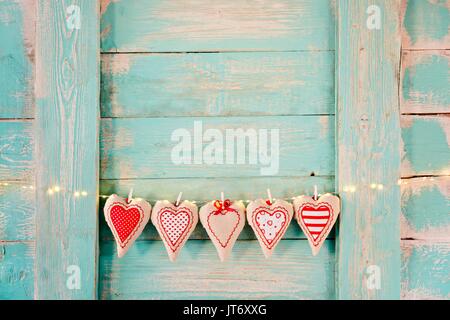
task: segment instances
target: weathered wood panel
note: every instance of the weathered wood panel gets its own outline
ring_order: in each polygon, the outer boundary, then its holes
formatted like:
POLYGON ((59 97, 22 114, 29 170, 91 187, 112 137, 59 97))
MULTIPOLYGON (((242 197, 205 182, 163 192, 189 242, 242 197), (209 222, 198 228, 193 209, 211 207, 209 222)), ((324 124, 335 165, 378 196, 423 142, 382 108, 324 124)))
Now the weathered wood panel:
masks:
MULTIPOLYGON (((312 172, 316 175, 334 175, 334 116, 328 116, 274 116, 272 117, 227 117, 181 118, 102 119, 101 124, 100 149, 101 155, 101 171, 100 175, 102 179, 141 178, 240 177, 261 176, 261 167, 266 168, 270 166, 259 164, 259 157, 256 164, 249 164, 248 157, 245 164, 237 164, 236 159, 230 163, 225 162, 226 151, 223 152, 223 164, 213 164, 207 165, 203 162, 195 165, 192 156, 190 164, 173 164, 171 156, 172 150, 179 142, 171 142, 171 136, 174 130, 184 128, 194 137, 194 121, 201 121, 203 131, 210 129, 219 129, 225 138, 226 129, 244 129, 253 128, 257 132, 261 129, 269 129, 268 147, 276 147, 276 140, 272 141, 270 130, 279 129, 279 163, 277 172, 273 161, 274 175, 283 176, 309 176, 312 172)), ((195 148, 199 148, 201 144, 197 143, 195 148)), ((191 139, 193 151, 194 144, 191 139)))
POLYGON ((74 1, 39 1, 37 11, 36 76, 37 80, 36 93, 37 177, 36 185, 37 201, 36 226, 36 285, 35 298, 40 299, 96 299, 97 246, 98 154, 99 79, 99 2, 90 0, 74 1), (78 274, 81 287, 67 285, 68 277, 73 276, 75 280, 78 274), (78 29, 75 19, 72 14, 79 14, 80 23, 78 29), (73 5, 79 6, 70 13, 67 8, 73 5), (86 192, 86 196, 82 196, 82 191, 86 192), (52 195, 49 190, 55 191, 52 195))
POLYGON ((0 1, 0 37, 1 41, 0 52, 0 118, 30 118, 34 116, 33 112, 34 108, 34 96, 33 92, 34 84, 34 62, 35 12, 35 0, 23 0, 19 1, 0 1))
POLYGON ((402 54, 402 92, 401 109, 402 113, 450 113, 450 50, 435 50, 431 51, 404 51, 402 54))
POLYGON ((273 115, 334 114, 334 52, 300 52, 248 53, 167 54, 134 54, 102 55, 101 113, 103 117, 206 116, 273 115))
POLYGON ((450 242, 445 242, 441 243, 437 242, 436 243, 420 241, 402 241, 402 290, 401 299, 443 299, 447 300, 450 299, 450 242))
POLYGON ((211 242, 192 240, 187 242, 175 264, 170 262, 161 241, 137 241, 123 259, 118 259, 115 250, 115 243, 111 241, 101 242, 100 259, 100 275, 99 280, 101 299, 334 299, 334 241, 327 240, 318 256, 312 257, 307 241, 282 240, 271 259, 265 259, 257 241, 237 241, 229 261, 221 263, 211 242))
POLYGON ((35 198, 34 183, 32 182, 20 181, 0 181, 0 241, 31 240, 35 238, 35 198))
MULTIPOLYGON (((179 179, 148 179, 102 180, 100 186, 100 194, 105 195, 116 193, 126 197, 131 187, 135 196, 147 199, 153 204, 158 199, 167 199, 175 202, 178 192, 183 191, 183 198, 197 201, 200 207, 204 202, 220 197, 220 191, 224 192, 227 198, 245 200, 261 198, 266 198, 266 189, 270 186, 273 198, 290 198, 302 194, 312 194, 316 184, 319 193, 334 192, 334 177, 255 177, 253 178, 215 178, 211 179, 203 178, 179 179)), ((305 237, 297 223, 293 220, 284 237, 286 239, 304 239, 305 237)), ((102 209, 100 215, 100 240, 112 240, 112 234, 104 219, 102 209)), ((156 229, 150 223, 144 230, 139 239, 144 240, 150 240, 159 239, 156 229)), ((199 224, 191 236, 191 239, 208 239, 206 232, 199 224)), ((238 239, 255 239, 254 233, 247 224, 238 239)), ((103 208, 104 198, 99 207, 103 208)), ((333 232, 329 238, 333 238, 333 232)))
POLYGON ((339 227, 337 259, 337 296, 341 299, 395 299, 400 297, 400 194, 397 182, 400 176, 400 159, 399 155, 400 141, 398 90, 400 51, 400 1, 386 0, 369 1, 353 0, 339 0, 338 5, 336 68, 337 98, 337 143, 336 176, 337 188, 342 200, 342 207, 339 227), (368 30, 367 25, 367 8, 372 5, 378 6, 382 16, 382 24, 381 29, 368 30), (380 288, 368 287, 368 269, 371 265, 380 268, 381 284, 380 288), (382 188, 371 189, 371 184, 381 185, 382 188))
POLYGON ((401 187, 402 193, 402 208, 401 235, 402 239, 420 239, 446 241, 450 242, 450 176, 443 177, 428 177, 407 179, 403 179, 401 187))
POLYGON ((402 11, 403 15, 402 32, 402 49, 450 49, 450 0, 402 0, 402 11))
POLYGON ((407 177, 419 175, 450 175, 450 150, 449 146, 450 140, 450 115, 432 116, 419 116, 405 115, 401 117, 402 137, 402 169, 401 171, 402 177, 407 177))
POLYGON ((14 243, 2 242, 0 240, 0 300, 32 299, 34 291, 34 253, 35 247, 33 242, 18 242, 14 243))
POLYGON ((0 121, 0 180, 30 180, 33 174, 34 163, 33 160, 33 125, 31 121, 16 120, 12 121, 0 121))
POLYGON ((163 0, 149 1, 102 0, 101 39, 102 51, 123 52, 162 51, 166 52, 181 51, 279 50, 325 50, 334 49, 334 2, 329 0, 306 0, 302 1, 288 0, 261 1, 255 0, 246 1, 180 0, 167 1, 163 0))

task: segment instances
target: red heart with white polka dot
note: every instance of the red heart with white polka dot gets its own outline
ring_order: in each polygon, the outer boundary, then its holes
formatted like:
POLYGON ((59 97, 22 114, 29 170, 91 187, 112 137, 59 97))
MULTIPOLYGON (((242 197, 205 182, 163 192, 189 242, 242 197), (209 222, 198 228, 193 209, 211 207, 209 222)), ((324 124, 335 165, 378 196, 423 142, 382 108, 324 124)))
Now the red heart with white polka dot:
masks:
POLYGON ((110 209, 110 218, 113 226, 120 240, 120 245, 122 248, 125 247, 128 241, 133 235, 137 230, 139 226, 143 219, 143 215, 142 211, 136 206, 131 206, 127 208, 120 204, 114 204, 110 209))

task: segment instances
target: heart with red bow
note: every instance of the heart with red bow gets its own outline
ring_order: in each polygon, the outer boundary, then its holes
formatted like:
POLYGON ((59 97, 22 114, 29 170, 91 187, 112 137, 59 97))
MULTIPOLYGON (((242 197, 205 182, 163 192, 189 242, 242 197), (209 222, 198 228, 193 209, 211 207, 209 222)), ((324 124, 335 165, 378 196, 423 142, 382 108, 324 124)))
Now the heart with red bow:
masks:
POLYGON ((295 216, 299 225, 308 239, 313 255, 317 255, 335 223, 340 212, 340 201, 339 197, 329 194, 324 194, 317 199, 317 200, 309 196, 300 196, 295 198, 294 201, 295 216))
POLYGON ((117 250, 119 258, 124 256, 127 251, 142 232, 150 218, 151 212, 151 205, 143 199, 125 199, 113 193, 107 200, 104 207, 104 213, 106 221, 112 232, 117 245, 117 250))
POLYGON ((289 225, 293 215, 293 208, 291 204, 283 200, 276 200, 272 203, 269 201, 264 201, 262 198, 249 203, 247 207, 247 219, 249 224, 252 228, 259 242, 263 252, 266 258, 269 258, 272 254, 275 248, 285 233, 289 225))
POLYGON ((177 206, 166 200, 161 201, 157 201, 153 209, 151 219, 153 224, 156 228, 164 244, 170 260, 175 261, 180 251, 188 239, 190 235, 194 230, 198 222, 198 209, 196 205, 186 200, 177 206))
POLYGON ((225 261, 230 254, 235 243, 245 224, 245 207, 241 201, 232 202, 228 199, 222 202, 218 200, 210 202, 202 207, 199 214, 201 223, 206 230, 218 253, 220 260, 225 261))

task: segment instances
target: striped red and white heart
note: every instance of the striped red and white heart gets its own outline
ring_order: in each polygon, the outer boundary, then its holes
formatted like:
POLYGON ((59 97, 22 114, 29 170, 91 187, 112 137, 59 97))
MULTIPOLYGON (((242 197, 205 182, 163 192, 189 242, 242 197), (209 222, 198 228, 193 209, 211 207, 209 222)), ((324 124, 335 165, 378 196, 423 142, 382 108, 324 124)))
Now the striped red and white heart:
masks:
POLYGON ((119 258, 124 256, 127 251, 142 232, 150 217, 151 213, 151 205, 143 199, 125 199, 113 193, 107 200, 104 207, 104 215, 108 225, 113 233, 117 246, 117 250, 119 258))
POLYGON ((153 224, 156 228, 164 244, 170 260, 175 261, 179 253, 198 223, 198 209, 196 205, 189 201, 184 201, 177 206, 166 200, 161 201, 157 201, 153 209, 151 220, 153 224))
POLYGON ((293 215, 293 208, 291 204, 283 200, 276 200, 272 203, 265 201, 262 198, 249 203, 247 207, 247 220, 254 232, 258 240, 266 258, 269 258, 277 245, 285 233, 293 215))
POLYGON ((217 251, 221 261, 225 261, 230 254, 235 243, 245 224, 245 207, 242 202, 236 201, 232 203, 228 199, 222 202, 218 200, 209 202, 202 207, 199 214, 201 223, 206 230, 217 251))
POLYGON ((316 200, 312 197, 308 196, 300 196, 295 198, 294 201, 295 216, 298 223, 307 237, 312 250, 313 255, 317 254, 331 230, 338 217, 340 210, 340 199, 336 196, 329 194, 324 194, 316 200))

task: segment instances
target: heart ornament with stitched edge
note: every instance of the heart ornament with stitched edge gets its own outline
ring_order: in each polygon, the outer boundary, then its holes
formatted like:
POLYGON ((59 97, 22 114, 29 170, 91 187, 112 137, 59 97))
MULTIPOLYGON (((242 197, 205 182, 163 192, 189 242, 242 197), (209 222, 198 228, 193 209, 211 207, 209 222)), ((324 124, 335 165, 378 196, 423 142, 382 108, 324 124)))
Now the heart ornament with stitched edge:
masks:
POLYGON ((217 200, 209 202, 202 207, 199 214, 201 223, 206 230, 218 253, 219 257, 222 262, 225 261, 230 254, 235 243, 245 224, 245 205, 240 201, 236 201, 232 203, 228 198, 224 201, 217 200))
POLYGON ((117 246, 118 258, 123 257, 134 242, 139 236, 150 219, 151 211, 151 205, 143 199, 125 199, 113 193, 107 200, 104 207, 104 212, 105 218, 114 236, 117 246))
POLYGON ((299 225, 307 237, 314 256, 317 255, 336 221, 340 211, 340 201, 339 197, 329 194, 324 194, 316 200, 312 197, 308 196, 300 196, 295 198, 294 201, 295 216, 299 225))
POLYGON ((185 200, 177 206, 166 200, 161 201, 157 201, 153 208, 151 220, 153 224, 156 228, 164 244, 169 257, 170 261, 174 262, 182 248, 195 228, 198 222, 198 208, 194 203, 185 200))
POLYGON ((272 203, 268 200, 259 199, 250 202, 247 207, 247 221, 252 228, 259 242, 263 252, 266 258, 269 258, 272 254, 275 248, 285 233, 289 225, 293 215, 293 206, 289 203, 283 200, 276 200, 272 203))

